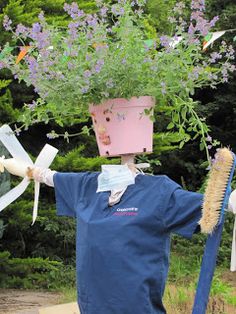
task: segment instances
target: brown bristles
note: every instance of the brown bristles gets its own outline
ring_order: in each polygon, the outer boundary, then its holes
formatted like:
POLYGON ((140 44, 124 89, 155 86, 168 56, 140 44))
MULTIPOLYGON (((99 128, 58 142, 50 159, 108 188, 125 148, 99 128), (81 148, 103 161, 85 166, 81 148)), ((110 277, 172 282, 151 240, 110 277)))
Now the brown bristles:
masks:
POLYGON ((205 192, 204 197, 202 208, 202 217, 199 222, 201 228, 201 232, 206 234, 212 233, 220 218, 221 208, 223 203, 228 182, 234 161, 234 157, 230 150, 226 148, 223 148, 218 150, 217 154, 215 156, 215 160, 210 171, 205 192))

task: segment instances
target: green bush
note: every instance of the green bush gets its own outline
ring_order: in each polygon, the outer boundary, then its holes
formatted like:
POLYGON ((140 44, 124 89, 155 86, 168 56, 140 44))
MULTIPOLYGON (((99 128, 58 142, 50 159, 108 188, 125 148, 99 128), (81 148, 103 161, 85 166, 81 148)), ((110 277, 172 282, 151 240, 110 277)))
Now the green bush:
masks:
MULTIPOLYGON (((180 255, 190 257, 192 261, 199 259, 202 257, 205 246, 206 236, 202 234, 198 234, 193 236, 193 237, 190 241, 183 238, 179 236, 173 236, 172 241, 172 251, 180 255)), ((229 268, 231 256, 231 248, 232 238, 233 232, 234 218, 233 214, 226 213, 224 228, 222 235, 221 243, 218 254, 217 263, 218 266, 229 268)))
POLYGON ((28 258, 24 259, 18 258, 11 258, 11 254, 6 251, 0 253, 0 288, 14 288, 35 289, 39 289, 43 288, 50 289, 57 289, 64 285, 71 286, 75 285, 75 272, 73 267, 69 266, 64 266, 63 263, 56 261, 52 261, 48 259, 38 258, 28 258))

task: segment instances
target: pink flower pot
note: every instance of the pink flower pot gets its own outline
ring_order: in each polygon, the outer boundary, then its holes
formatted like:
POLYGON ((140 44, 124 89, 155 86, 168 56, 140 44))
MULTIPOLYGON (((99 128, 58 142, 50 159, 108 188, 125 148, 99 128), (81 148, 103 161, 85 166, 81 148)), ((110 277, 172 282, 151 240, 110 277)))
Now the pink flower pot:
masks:
POLYGON ((108 100, 101 104, 97 105, 90 105, 89 111, 92 117, 95 133, 100 155, 103 156, 114 156, 128 154, 136 154, 152 152, 152 145, 153 123, 147 115, 145 115, 144 110, 152 108, 154 106, 155 102, 153 98, 149 96, 144 96, 140 97, 132 97, 130 100, 119 98, 108 100))

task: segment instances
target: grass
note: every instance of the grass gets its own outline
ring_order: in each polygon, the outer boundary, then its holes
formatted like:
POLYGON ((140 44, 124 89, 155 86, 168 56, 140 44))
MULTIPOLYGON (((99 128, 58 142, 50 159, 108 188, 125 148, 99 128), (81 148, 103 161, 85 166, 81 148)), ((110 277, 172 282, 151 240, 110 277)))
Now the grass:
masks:
MULTIPOLYGON (((191 256, 178 256, 178 254, 172 254, 168 280, 167 283, 164 296, 164 303, 168 314, 187 314, 191 313, 194 300, 194 298, 200 267, 200 259, 195 259, 191 256)), ((217 269, 212 283, 210 299, 207 310, 207 314, 236 314, 236 282, 234 278, 235 275, 224 269, 217 269)), ((62 292, 60 303, 76 302, 76 287, 64 287, 59 290, 62 292)))
MULTIPOLYGON (((191 313, 200 269, 200 259, 195 259, 191 256, 178 256, 178 254, 172 254, 169 275, 164 297, 164 302, 168 314, 187 314, 191 313)), ((226 278, 232 275, 224 269, 219 269, 217 268, 213 279, 209 301, 207 310, 207 314, 236 314, 236 282, 234 282, 235 287, 228 281, 230 280, 226 278)))
POLYGON ((61 287, 59 290, 61 293, 60 303, 66 303, 75 302, 77 299, 77 294, 76 287, 71 287, 71 286, 69 287, 61 287))

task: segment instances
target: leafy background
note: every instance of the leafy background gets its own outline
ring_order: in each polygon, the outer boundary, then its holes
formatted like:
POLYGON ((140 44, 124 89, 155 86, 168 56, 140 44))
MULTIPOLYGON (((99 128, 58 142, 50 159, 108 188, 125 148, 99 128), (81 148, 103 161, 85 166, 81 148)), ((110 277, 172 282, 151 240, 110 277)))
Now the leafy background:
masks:
MULTIPOLYGON (((40 195, 39 216, 35 224, 31 227, 33 199, 33 184, 25 194, 0 214, 0 287, 43 287, 52 288, 65 282, 74 284, 75 246, 75 221, 68 218, 60 218, 55 215, 55 202, 53 189, 42 186, 40 195)), ((157 111, 157 121, 155 125, 154 146, 154 153, 148 156, 139 156, 138 161, 149 161, 152 166, 151 171, 155 174, 166 174, 185 188, 191 190, 203 190, 206 173, 206 169, 202 165, 206 158, 203 152, 199 152, 199 143, 189 142, 183 148, 179 149, 180 137, 178 133, 167 132, 166 127, 169 122, 161 113, 157 111)), ((236 153, 236 82, 234 74, 229 85, 222 85, 216 90, 199 90, 194 96, 194 100, 199 100, 198 113, 205 116, 212 130, 211 135, 214 139, 220 140, 223 145, 231 147, 236 153)), ((119 163, 118 159, 107 160, 99 157, 94 136, 82 135, 71 139, 68 144, 61 137, 49 142, 60 150, 60 154, 54 162, 51 168, 61 171, 95 171, 100 169, 101 164, 108 163, 119 163)), ((48 22, 60 25, 67 23, 67 17, 63 9, 64 0, 1 0, 0 5, 0 45, 10 40, 9 33, 5 32, 2 26, 3 15, 7 13, 15 25, 19 23, 28 24, 35 22, 40 11, 44 10, 48 22)), ((13 126, 19 114, 19 110, 25 102, 29 102, 36 98, 33 89, 17 82, 5 71, 0 72, 0 124, 8 123, 13 126)), ((169 26, 167 18, 169 10, 176 1, 172 0, 148 0, 146 7, 147 19, 145 23, 148 33, 156 32, 161 35, 165 33, 169 26)), ((47 140, 46 134, 53 128, 59 133, 66 131, 52 124, 46 125, 39 124, 20 134, 19 139, 27 151, 35 158, 47 140)), ((217 30, 235 28, 236 12, 236 4, 234 0, 206 0, 209 18, 219 14, 220 20, 217 25, 217 30)), ((200 257, 203 250, 204 236, 196 235, 190 242, 175 236, 172 242, 172 252, 176 252, 181 256, 200 257)), ((222 243, 218 262, 221 266, 229 267, 233 220, 233 215, 228 214, 226 220, 222 243)), ((78 5, 85 10, 92 12, 95 8, 95 1, 80 0, 78 5)), ((79 132, 84 125, 76 124, 68 131, 73 132, 79 132)), ((233 39, 233 33, 227 33, 224 39, 233 39)), ((18 179, 11 179, 11 187, 18 183, 18 179)))

